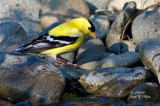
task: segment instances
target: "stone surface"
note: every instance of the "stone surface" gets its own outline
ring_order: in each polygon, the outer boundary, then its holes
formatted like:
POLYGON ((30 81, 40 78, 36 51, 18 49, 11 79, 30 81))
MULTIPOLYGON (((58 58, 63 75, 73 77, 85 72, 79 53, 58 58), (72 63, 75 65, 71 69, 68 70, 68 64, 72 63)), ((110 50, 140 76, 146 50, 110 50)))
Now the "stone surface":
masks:
MULTIPOLYGON (((105 40, 106 36, 110 26, 110 24, 107 18, 109 17, 105 15, 101 15, 95 14, 93 16, 92 14, 89 18, 90 21, 94 24, 96 31, 96 38, 100 39, 101 40, 105 40)), ((87 38, 89 38, 87 37, 92 38, 91 36, 86 36, 87 38)))
POLYGON ((160 98, 159 100, 160 94, 160 88, 158 84, 153 82, 149 82, 142 84, 136 87, 129 93, 128 102, 133 103, 140 103, 149 102, 153 102, 157 103, 155 102, 160 102, 160 98))
POLYGON ((17 48, 23 44, 24 44, 24 42, 28 39, 27 36, 26 32, 24 30, 18 23, 14 22, 3 22, 5 23, 0 23, 0 51, 11 51, 17 48))
POLYGON ((100 0, 102 1, 94 0, 86 0, 86 2, 88 5, 91 11, 94 11, 98 9, 106 9, 107 5, 109 1, 107 0, 100 0))
POLYGON ((62 22, 69 21, 71 19, 79 17, 86 17, 86 19, 89 15, 89 9, 86 3, 82 0, 68 0, 66 3, 66 0, 56 0, 52 1, 42 7, 39 14, 41 25, 42 23, 43 28, 45 28, 49 26, 54 23, 58 22, 62 22))
POLYGON ((28 99, 34 104, 40 103, 45 104, 57 103, 61 97, 65 84, 65 80, 61 72, 53 65, 45 61, 41 58, 31 55, 23 54, 0 52, 0 96, 6 98, 10 98, 12 101, 17 102, 23 101, 28 99))
POLYGON ((139 53, 133 52, 125 52, 127 53, 123 53, 119 55, 112 55, 103 59, 103 60, 99 62, 99 64, 95 67, 99 69, 101 69, 99 68, 112 67, 130 67, 135 65, 141 61, 139 55, 139 53))
POLYGON ((160 15, 159 12, 160 12, 160 8, 156 7, 158 8, 150 8, 144 11, 143 13, 136 17, 134 21, 133 22, 132 27, 132 31, 133 41, 134 41, 136 45, 141 44, 139 43, 146 39, 151 38, 155 38, 159 36, 160 36, 160 27, 159 29, 160 23, 160 18, 159 20, 160 15))
POLYGON ((141 67, 129 68, 112 67, 108 68, 105 68, 101 69, 91 70, 84 74, 83 74, 79 80, 79 81, 87 92, 93 94, 97 94, 104 95, 110 97, 123 97, 127 96, 128 93, 136 86, 145 82, 145 81, 148 77, 147 71, 145 68, 141 67))
POLYGON ((12 1, 8 0, 1 0, 0 3, 0 22, 6 22, 10 21, 14 22, 18 22, 20 24, 21 22, 23 27, 27 33, 28 37, 31 39, 38 35, 41 31, 41 28, 38 15, 39 13, 39 9, 41 8, 42 4, 37 0, 16 0, 12 1))
POLYGON ((89 40, 82 45, 78 51, 76 60, 76 64, 77 64, 81 65, 82 68, 87 69, 94 69, 100 60, 101 60, 106 57, 110 55, 111 54, 105 51, 105 47, 102 41, 98 39, 92 39, 90 40, 89 40))
POLYGON ((137 9, 145 9, 145 8, 154 4, 157 4, 159 0, 122 0, 124 1, 118 0, 108 0, 108 4, 106 8, 110 11, 121 10, 122 10, 125 3, 127 2, 134 1, 137 5, 137 9))
POLYGON ((120 39, 122 31, 123 28, 128 21, 134 14, 136 11, 136 3, 134 2, 129 2, 125 4, 123 9, 116 18, 114 22, 113 22, 109 31, 106 38, 106 43, 107 47, 108 47, 113 44, 121 41, 120 40, 120 39))
POLYGON ((131 51, 135 52, 136 46, 134 44, 127 40, 123 40, 122 42, 112 44, 112 45, 107 48, 107 52, 108 51, 115 54, 124 53, 130 51, 131 51))
POLYGON ((152 39, 148 39, 142 42, 139 48, 139 52, 141 60, 145 67, 149 68, 151 72, 152 71, 157 77, 160 84, 160 58, 159 60, 160 54, 160 39, 158 38, 154 38, 152 39))

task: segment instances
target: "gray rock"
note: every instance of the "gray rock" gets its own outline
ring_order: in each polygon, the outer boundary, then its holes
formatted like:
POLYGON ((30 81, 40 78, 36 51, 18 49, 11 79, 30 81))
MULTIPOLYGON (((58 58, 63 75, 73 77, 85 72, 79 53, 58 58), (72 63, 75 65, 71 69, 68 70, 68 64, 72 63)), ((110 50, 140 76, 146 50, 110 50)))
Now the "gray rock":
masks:
POLYGON ((123 53, 119 55, 112 55, 103 59, 103 60, 99 62, 99 64, 95 67, 99 69, 101 69, 99 68, 112 67, 128 67, 133 66, 140 62, 141 61, 139 55, 139 53, 133 52, 125 52, 127 53, 123 53))
POLYGON ((105 47, 102 41, 98 39, 92 39, 88 41, 83 44, 78 51, 77 55, 76 64, 82 65, 81 66, 82 68, 87 69, 94 69, 100 60, 101 60, 106 57, 110 55, 111 54, 105 51, 105 47))
POLYGON ((142 84, 134 88, 129 94, 128 98, 128 102, 133 103, 139 103, 150 102, 159 103, 160 101, 159 96, 160 98, 160 88, 158 84, 153 82, 149 82, 142 84))
POLYGON ((18 24, 22 23, 22 27, 24 28, 27 33, 28 37, 31 39, 38 35, 41 31, 41 28, 38 15, 39 13, 39 9, 41 8, 42 4, 36 0, 32 1, 34 0, 16 0, 12 1, 8 0, 1 0, 0 3, 0 22, 5 22, 12 21, 20 23, 18 24))
POLYGON ((99 1, 95 0, 85 0, 89 7, 91 11, 94 11, 98 9, 106 9, 107 5, 109 1, 107 0, 103 0, 99 1))
POLYGON ((137 9, 145 9, 145 8, 158 3, 159 0, 143 0, 145 1, 141 0, 122 0, 124 1, 120 0, 108 0, 109 3, 108 4, 106 8, 110 11, 118 11, 122 10, 125 3, 130 1, 134 1, 137 5, 137 9))
POLYGON ((128 93, 136 86, 145 82, 145 81, 148 77, 147 71, 144 67, 129 68, 111 67, 107 68, 100 69, 92 70, 91 70, 84 74, 83 74, 79 80, 79 81, 81 84, 85 89, 88 93, 94 94, 98 94, 103 95, 110 97, 123 97, 127 96, 128 93))
POLYGON ((86 3, 82 0, 68 0, 66 3, 66 0, 56 0, 52 1, 42 7, 39 14, 41 25, 42 23, 43 28, 45 28, 49 26, 54 23, 58 22, 62 22, 69 21, 71 19, 79 17, 86 17, 86 19, 89 15, 89 9, 86 3))
MULTIPOLYGON (((96 38, 100 39, 101 40, 105 40, 106 36, 110 26, 110 24, 107 18, 109 17, 105 15, 101 15, 95 14, 91 16, 90 15, 89 20, 94 24, 96 31, 96 38)), ((91 36, 87 36, 87 38, 93 38, 91 36)))
POLYGON ((34 104, 40 103, 45 104, 57 103, 61 97, 65 84, 65 80, 61 72, 53 65, 45 61, 41 58, 31 55, 23 54, 0 52, 0 96, 6 98, 10 98, 12 101, 17 102, 23 101, 28 99, 34 104))
POLYGON ((24 44, 24 43, 27 39, 27 35, 23 28, 17 23, 15 22, 3 22, 5 23, 0 23, 0 51, 11 51, 17 48, 23 44, 24 44))
POLYGON ((143 13, 136 17, 134 21, 133 22, 132 27, 132 31, 133 41, 134 41, 136 45, 140 44, 140 42, 146 39, 151 38, 155 38, 160 36, 160 27, 159 29, 160 23, 160 18, 159 20, 160 14, 159 15, 160 10, 157 6, 157 8, 150 8, 144 11, 143 13))
POLYGON ((122 42, 112 44, 112 45, 107 48, 108 51, 112 53, 119 54, 120 53, 124 53, 130 51, 136 52, 135 51, 136 46, 134 44, 127 40, 123 40, 122 42))
POLYGON ((134 14, 136 11, 136 3, 134 2, 129 2, 125 4, 122 12, 120 12, 120 13, 116 18, 112 25, 111 26, 111 27, 107 35, 106 40, 106 44, 108 47, 113 44, 121 41, 120 40, 120 39, 122 31, 123 28, 128 21, 134 14))
POLYGON ((152 39, 148 39, 144 41, 140 44, 139 51, 140 56, 141 60, 145 67, 149 68, 151 72, 152 71, 157 77, 160 84, 160 72, 159 74, 160 70, 160 58, 159 60, 160 52, 160 40, 159 38, 156 38, 152 39))

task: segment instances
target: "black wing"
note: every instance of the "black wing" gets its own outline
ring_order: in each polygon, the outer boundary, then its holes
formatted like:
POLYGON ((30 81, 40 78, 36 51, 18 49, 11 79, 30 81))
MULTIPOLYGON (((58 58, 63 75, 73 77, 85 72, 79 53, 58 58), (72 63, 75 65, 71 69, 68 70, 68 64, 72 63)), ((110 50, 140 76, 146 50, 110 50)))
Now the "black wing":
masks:
POLYGON ((40 36, 32 41, 32 42, 21 47, 15 50, 15 51, 20 52, 38 52, 43 51, 48 49, 52 49, 54 48, 66 46, 66 45, 75 43, 76 41, 79 37, 80 36, 74 37, 64 36, 60 37, 56 37, 52 36, 47 33, 44 35, 40 36))

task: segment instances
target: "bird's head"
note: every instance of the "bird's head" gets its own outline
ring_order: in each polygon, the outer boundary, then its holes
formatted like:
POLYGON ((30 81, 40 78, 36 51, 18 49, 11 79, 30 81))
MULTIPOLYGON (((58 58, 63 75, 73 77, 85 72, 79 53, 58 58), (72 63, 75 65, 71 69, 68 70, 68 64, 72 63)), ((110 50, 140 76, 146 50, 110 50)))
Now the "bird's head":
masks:
POLYGON ((85 18, 78 18, 74 20, 75 22, 76 24, 77 22, 77 28, 78 26, 80 30, 81 29, 85 36, 89 34, 91 36, 94 38, 96 38, 95 27, 91 21, 85 18))

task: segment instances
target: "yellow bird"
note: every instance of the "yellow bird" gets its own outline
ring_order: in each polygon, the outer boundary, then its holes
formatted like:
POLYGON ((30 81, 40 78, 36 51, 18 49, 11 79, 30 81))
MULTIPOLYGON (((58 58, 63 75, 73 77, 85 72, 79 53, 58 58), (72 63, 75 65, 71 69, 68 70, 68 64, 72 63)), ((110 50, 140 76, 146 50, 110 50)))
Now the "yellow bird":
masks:
POLYGON ((96 39, 95 28, 92 22, 85 18, 75 18, 56 27, 52 29, 47 33, 44 33, 46 34, 40 36, 29 43, 25 45, 20 47, 20 48, 13 50, 17 52, 22 52, 37 53, 46 55, 51 57, 56 60, 57 55, 63 54, 77 50, 82 44, 84 40, 84 39, 88 34, 96 39))

